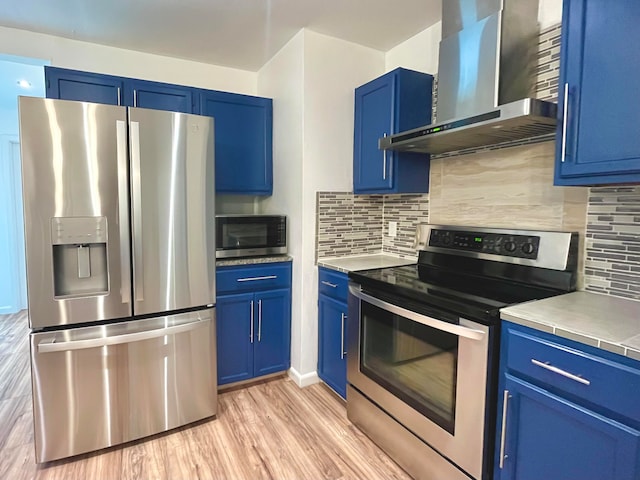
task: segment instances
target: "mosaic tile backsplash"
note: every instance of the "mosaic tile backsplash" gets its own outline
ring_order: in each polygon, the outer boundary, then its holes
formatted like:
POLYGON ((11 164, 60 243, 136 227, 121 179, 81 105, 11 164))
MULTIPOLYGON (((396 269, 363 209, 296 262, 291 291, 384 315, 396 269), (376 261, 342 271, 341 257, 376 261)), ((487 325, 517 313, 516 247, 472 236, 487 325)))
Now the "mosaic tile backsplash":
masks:
POLYGON ((590 189, 587 216, 585 273, 585 282, 586 290, 640 300, 640 186, 617 186, 615 187, 594 187, 590 189))
POLYGON ((416 224, 428 222, 428 195, 358 195, 342 192, 317 192, 316 259, 342 256, 384 252, 407 258, 416 258, 416 253, 413 245, 416 224), (397 222, 397 232, 395 237, 388 236, 388 222, 397 222))

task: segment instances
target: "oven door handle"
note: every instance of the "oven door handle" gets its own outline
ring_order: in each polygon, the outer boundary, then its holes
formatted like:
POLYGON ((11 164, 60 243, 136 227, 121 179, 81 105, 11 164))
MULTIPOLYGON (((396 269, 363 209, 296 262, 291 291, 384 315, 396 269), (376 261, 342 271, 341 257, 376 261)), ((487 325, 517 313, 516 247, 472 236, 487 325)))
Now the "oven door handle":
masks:
POLYGON ((453 324, 427 316, 406 309, 381 300, 362 292, 349 284, 349 292, 356 297, 370 304, 389 312, 412 320, 424 325, 462 337, 474 340, 482 340, 485 334, 483 331, 453 324))

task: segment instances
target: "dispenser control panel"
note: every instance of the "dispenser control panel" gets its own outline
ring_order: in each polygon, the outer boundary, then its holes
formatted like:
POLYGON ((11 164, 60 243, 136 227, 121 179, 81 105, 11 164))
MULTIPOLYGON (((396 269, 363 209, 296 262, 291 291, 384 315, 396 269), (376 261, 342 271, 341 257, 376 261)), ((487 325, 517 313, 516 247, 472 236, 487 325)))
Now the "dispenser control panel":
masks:
POLYGON ((51 219, 51 236, 53 245, 81 245, 99 243, 107 243, 107 221, 106 217, 55 217, 51 219))

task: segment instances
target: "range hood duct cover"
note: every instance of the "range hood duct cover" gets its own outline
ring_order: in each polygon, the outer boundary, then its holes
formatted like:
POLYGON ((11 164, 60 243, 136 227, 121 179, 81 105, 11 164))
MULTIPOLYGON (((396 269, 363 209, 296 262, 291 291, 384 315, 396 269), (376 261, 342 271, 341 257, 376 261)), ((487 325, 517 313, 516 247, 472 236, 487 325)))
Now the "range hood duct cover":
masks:
POLYGON ((442 39, 440 43, 437 106, 437 123, 400 133, 380 139, 379 146, 383 149, 437 154, 470 148, 491 145, 555 133, 557 107, 556 103, 533 99, 537 62, 538 30, 538 0, 443 0, 442 39))

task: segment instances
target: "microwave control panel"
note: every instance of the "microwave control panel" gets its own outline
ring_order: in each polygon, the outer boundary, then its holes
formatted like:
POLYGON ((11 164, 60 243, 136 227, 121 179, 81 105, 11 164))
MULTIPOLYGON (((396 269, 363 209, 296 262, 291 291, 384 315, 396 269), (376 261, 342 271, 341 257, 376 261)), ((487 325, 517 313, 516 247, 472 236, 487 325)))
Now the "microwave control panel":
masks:
POLYGON ((508 234, 436 229, 432 229, 429 239, 428 246, 444 248, 454 250, 473 251, 481 253, 491 254, 511 257, 531 259, 536 259, 538 255, 540 241, 540 237, 532 235, 514 235, 508 234))

